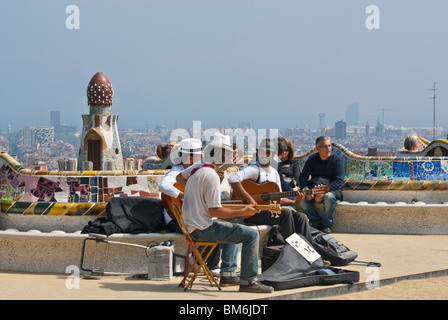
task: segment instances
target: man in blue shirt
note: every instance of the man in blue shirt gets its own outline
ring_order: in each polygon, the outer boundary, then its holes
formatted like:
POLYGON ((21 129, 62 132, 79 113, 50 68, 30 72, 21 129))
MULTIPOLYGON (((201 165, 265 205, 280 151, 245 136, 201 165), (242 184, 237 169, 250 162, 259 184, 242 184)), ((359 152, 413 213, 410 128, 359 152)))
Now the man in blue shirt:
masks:
POLYGON ((327 233, 331 233, 337 200, 342 200, 342 192, 345 174, 343 160, 332 153, 332 145, 329 137, 322 136, 316 139, 316 148, 318 152, 310 155, 305 164, 299 179, 300 186, 305 189, 311 189, 317 185, 322 184, 328 185, 330 190, 327 194, 307 195, 300 205, 302 209, 308 217, 312 226, 327 233), (319 203, 323 203, 324 209, 323 215, 321 218, 313 206, 312 202, 319 203))

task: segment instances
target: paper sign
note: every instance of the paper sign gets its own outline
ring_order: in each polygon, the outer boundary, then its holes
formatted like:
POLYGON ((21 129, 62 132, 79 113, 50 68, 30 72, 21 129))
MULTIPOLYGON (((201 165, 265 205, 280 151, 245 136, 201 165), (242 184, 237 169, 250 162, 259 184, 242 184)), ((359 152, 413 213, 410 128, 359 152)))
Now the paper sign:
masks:
POLYGON ((301 238, 298 234, 295 233, 286 239, 287 244, 288 243, 300 254, 311 264, 315 262, 316 260, 320 258, 320 255, 314 249, 314 248, 301 238))

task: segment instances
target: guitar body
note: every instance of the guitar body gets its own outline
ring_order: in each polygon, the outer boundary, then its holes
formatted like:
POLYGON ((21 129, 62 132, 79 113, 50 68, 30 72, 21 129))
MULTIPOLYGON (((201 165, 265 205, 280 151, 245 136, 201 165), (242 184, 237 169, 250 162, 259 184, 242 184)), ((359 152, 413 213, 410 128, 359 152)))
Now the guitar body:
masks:
MULTIPOLYGON (((163 193, 161 193, 161 199, 163 207, 165 208, 168 214, 171 218, 175 219, 175 217, 171 210, 172 203, 174 203, 178 204, 181 209, 182 205, 182 201, 177 198, 174 198, 163 193)), ((180 184, 176 183, 173 186, 183 192, 184 192, 184 189, 180 184)))
MULTIPOLYGON (((263 200, 262 197, 269 193, 275 193, 280 192, 279 188, 277 184, 273 182, 267 182, 263 184, 259 184, 251 180, 244 180, 241 182, 243 187, 251 196, 258 204, 270 204, 270 200, 263 200)), ((241 200, 245 203, 247 203, 241 194, 240 194, 233 189, 232 200, 241 200)))

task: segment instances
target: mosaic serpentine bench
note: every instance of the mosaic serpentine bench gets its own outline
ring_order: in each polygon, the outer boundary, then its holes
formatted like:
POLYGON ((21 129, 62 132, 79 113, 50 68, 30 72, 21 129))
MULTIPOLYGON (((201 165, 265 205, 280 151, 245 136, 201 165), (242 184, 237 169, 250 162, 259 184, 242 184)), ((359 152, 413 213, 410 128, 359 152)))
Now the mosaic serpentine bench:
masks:
MULTIPOLYGON (((43 232, 39 230, 19 231, 15 229, 0 230, 0 271, 46 273, 65 273, 68 266, 74 266, 81 268, 81 257, 83 241, 90 236, 79 232, 70 233, 58 230, 47 232, 43 232)), ((111 244, 107 250, 104 244, 98 247, 95 253, 94 242, 90 240, 87 246, 83 266, 87 269, 105 268, 107 260, 106 271, 119 273, 144 274, 148 272, 148 260, 144 249, 111 244), (93 259, 96 253, 97 260, 94 266, 93 259)), ((141 234, 112 234, 106 239, 114 241, 137 244, 147 246, 152 243, 158 243, 169 240, 173 241, 174 253, 185 256, 188 246, 183 235, 175 233, 143 233, 141 234)), ((260 233, 260 252, 267 242, 270 226, 250 226, 260 233)), ((184 260, 180 259, 175 262, 178 271, 183 270, 184 260)))
MULTIPOLYGON (((83 172, 39 171, 24 168, 9 155, 0 152, 0 270, 44 272, 63 272, 69 264, 79 264, 80 246, 86 235, 80 235, 79 230, 90 221, 105 214, 105 205, 110 198, 120 196, 142 196, 159 197, 158 185, 167 171, 161 161, 150 163, 150 169, 142 171, 87 171, 83 172), (59 261, 52 260, 59 256, 59 261)), ((344 159, 346 175, 344 189, 344 200, 336 207, 334 232, 425 234, 448 234, 448 141, 436 140, 419 154, 402 153, 394 157, 368 157, 356 155, 340 145, 333 143, 333 151, 344 159)), ((145 245, 153 240, 166 239, 167 235, 159 234, 131 235, 112 235, 126 241, 138 241, 145 245)), ((312 150, 304 155, 295 156, 295 160, 303 166, 308 156, 316 150, 312 150)), ((146 261, 135 261, 134 265, 146 268, 146 261)), ((182 243, 174 244, 181 252, 184 245, 182 236, 182 243)), ((269 231, 265 228, 264 235, 269 231)))

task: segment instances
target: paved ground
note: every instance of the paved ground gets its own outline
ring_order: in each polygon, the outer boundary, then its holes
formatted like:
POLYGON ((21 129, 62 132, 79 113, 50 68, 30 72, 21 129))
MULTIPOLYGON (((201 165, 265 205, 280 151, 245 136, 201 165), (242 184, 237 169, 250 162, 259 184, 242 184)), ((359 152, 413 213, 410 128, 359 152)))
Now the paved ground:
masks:
POLYGON ((198 278, 191 291, 185 292, 177 286, 181 279, 177 277, 170 281, 154 281, 126 276, 105 276, 98 280, 74 279, 71 275, 37 274, 24 274, 0 272, 0 299, 57 299, 61 300, 80 299, 94 300, 113 299, 186 300, 214 300, 297 299, 448 299, 448 236, 347 234, 334 234, 334 236, 359 254, 358 260, 379 262, 383 265, 377 270, 379 289, 367 290, 367 286, 372 286, 372 280, 375 274, 364 266, 350 265, 342 268, 360 272, 360 282, 353 285, 339 285, 320 287, 319 286, 274 292, 270 294, 261 294, 239 293, 237 287, 226 287, 220 292, 214 287, 210 287, 203 277, 198 278))
POLYGON ((322 298, 318 300, 448 300, 448 277, 440 277, 436 278, 433 278, 417 280, 409 280, 395 283, 391 285, 383 286, 378 289, 343 295, 334 297, 322 298))

